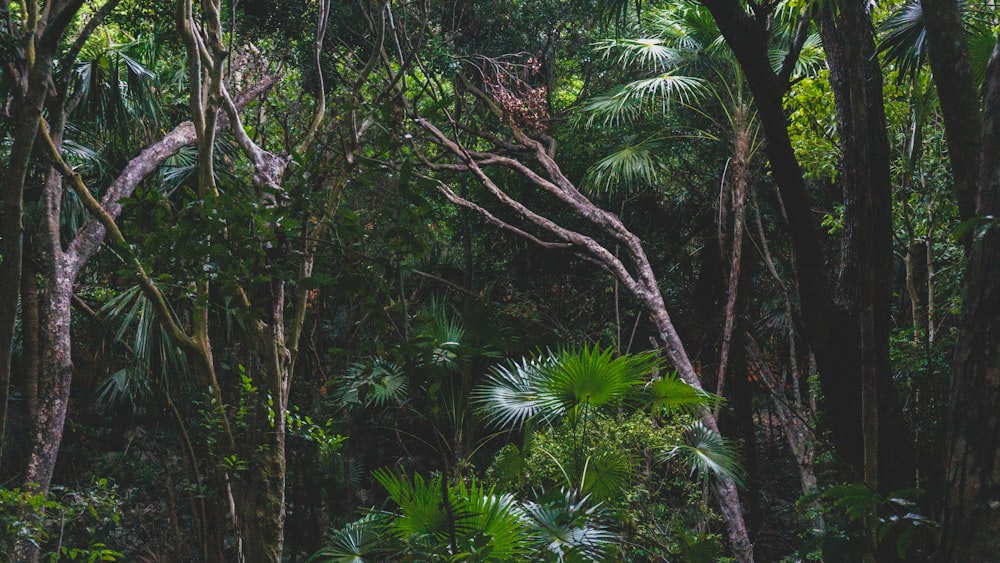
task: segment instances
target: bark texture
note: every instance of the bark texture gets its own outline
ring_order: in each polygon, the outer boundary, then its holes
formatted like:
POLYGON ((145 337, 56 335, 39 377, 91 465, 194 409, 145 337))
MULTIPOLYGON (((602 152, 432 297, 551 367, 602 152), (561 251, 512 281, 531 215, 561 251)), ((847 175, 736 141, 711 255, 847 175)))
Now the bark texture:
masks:
POLYGON ((863 438, 862 463, 864 481, 871 489, 887 492, 911 483, 906 474, 912 473, 912 455, 908 450, 909 441, 892 382, 889 355, 891 286, 885 281, 891 278, 892 254, 892 204, 888 145, 882 88, 882 74, 877 59, 872 26, 865 4, 858 2, 838 2, 836 16, 831 9, 822 16, 821 30, 837 111, 837 124, 842 154, 840 180, 844 204, 844 225, 841 240, 841 264, 837 286, 837 301, 846 321, 841 338, 851 344, 845 356, 850 362, 842 374, 824 374, 820 365, 824 392, 835 385, 829 379, 837 377, 839 386, 847 386, 860 393, 840 407, 858 405, 863 438))
POLYGON ((984 89, 982 141, 975 215, 985 222, 973 235, 968 254, 968 264, 963 285, 963 307, 953 364, 950 404, 946 473, 947 487, 939 558, 943 561, 968 562, 992 560, 1000 550, 1000 416, 1000 331, 1000 237, 1000 131, 1000 37, 990 60, 984 89))

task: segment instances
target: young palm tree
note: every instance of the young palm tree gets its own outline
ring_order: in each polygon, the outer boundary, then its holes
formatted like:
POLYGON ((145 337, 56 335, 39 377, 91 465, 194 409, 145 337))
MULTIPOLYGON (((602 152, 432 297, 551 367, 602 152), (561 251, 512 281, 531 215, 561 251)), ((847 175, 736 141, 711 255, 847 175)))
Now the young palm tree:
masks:
MULTIPOLYGON (((614 479, 613 463, 585 454, 587 424, 600 409, 625 406, 649 409, 656 414, 693 414, 717 404, 718 399, 683 382, 673 373, 659 374, 661 363, 659 357, 650 352, 615 357, 612 349, 603 349, 596 345, 591 348, 566 348, 545 355, 495 367, 484 384, 473 391, 472 398, 478 412, 491 424, 508 429, 524 429, 528 435, 537 424, 554 424, 565 418, 569 421, 574 441, 574 467, 564 471, 566 485, 584 494, 603 492, 604 499, 613 496, 610 491, 600 491, 609 482, 625 486, 625 479, 614 479)), ((665 450, 686 460, 693 471, 707 480, 716 476, 741 480, 733 448, 717 433, 696 422, 686 427, 687 442, 683 444, 663 444, 665 450)))

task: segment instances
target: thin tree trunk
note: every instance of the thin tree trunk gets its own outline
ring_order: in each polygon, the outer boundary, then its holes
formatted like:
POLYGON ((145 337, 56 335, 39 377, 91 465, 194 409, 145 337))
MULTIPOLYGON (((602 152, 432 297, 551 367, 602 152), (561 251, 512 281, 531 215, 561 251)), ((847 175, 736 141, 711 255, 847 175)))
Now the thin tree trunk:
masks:
POLYGON ((935 284, 936 272, 934 262, 932 231, 929 231, 926 240, 926 264, 927 280, 926 278, 927 290, 926 325, 926 336, 928 345, 933 345, 936 338, 936 331, 935 327, 936 317, 935 290, 935 284))
POLYGON ((733 224, 727 290, 727 298, 724 315, 724 323, 717 380, 717 394, 721 397, 725 397, 725 386, 731 346, 736 319, 736 309, 742 260, 742 252, 744 233, 746 196, 749 184, 750 134, 748 128, 747 107, 740 105, 733 109, 734 153, 732 165, 731 193, 733 224))
POLYGON ((4 164, 0 165, 0 185, 0 261, 0 288, 6 288, 0 294, 0 443, 4 442, 8 415, 8 399, 11 376, 13 346, 19 299, 19 289, 21 284, 23 253, 23 195, 26 176, 51 73, 52 57, 51 53, 40 53, 28 77, 24 92, 19 92, 12 107, 14 118, 12 141, 9 155, 4 164))
POLYGON ((925 317, 922 310, 922 301, 916 283, 916 267, 915 262, 918 258, 917 251, 919 247, 917 241, 912 241, 908 244, 906 254, 904 259, 907 293, 910 304, 913 335, 912 334, 913 344, 918 345, 921 341, 921 336, 925 330, 925 317))

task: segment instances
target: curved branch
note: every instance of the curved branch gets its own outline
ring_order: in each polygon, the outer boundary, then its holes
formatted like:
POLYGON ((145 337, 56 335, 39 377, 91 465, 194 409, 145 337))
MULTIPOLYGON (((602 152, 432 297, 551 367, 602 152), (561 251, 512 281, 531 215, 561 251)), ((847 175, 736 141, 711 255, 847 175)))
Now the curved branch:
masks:
POLYGON ((162 324, 177 344, 191 351, 196 351, 198 347, 195 341, 178 324, 162 293, 149 276, 139 259, 133 254, 120 230, 112 217, 94 197, 79 175, 63 159, 50 134, 47 122, 40 116, 39 134, 52 165, 65 177, 69 179, 71 186, 86 208, 103 226, 117 245, 130 255, 144 292, 156 308, 162 324))

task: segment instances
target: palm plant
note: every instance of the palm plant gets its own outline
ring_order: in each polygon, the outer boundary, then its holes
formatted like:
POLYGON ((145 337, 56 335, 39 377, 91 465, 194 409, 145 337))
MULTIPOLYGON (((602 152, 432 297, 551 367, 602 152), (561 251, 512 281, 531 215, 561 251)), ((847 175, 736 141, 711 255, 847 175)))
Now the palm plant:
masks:
POLYGON ((399 507, 399 513, 388 521, 386 529, 389 534, 404 551, 425 560, 510 561, 526 559, 531 549, 531 535, 520 506, 511 494, 502 494, 475 481, 450 484, 439 474, 427 479, 417 474, 411 479, 383 470, 374 472, 374 477, 388 492, 391 498, 399 507))
POLYGON ((483 385, 472 391, 472 401, 480 415, 494 425, 511 428, 523 426, 526 422, 551 422, 564 416, 576 421, 586 416, 588 410, 624 401, 647 377, 660 369, 660 359, 651 352, 614 357, 613 349, 602 349, 596 345, 591 348, 566 348, 544 355, 510 362, 505 366, 494 366, 483 385))
POLYGON ((349 523, 342 528, 329 531, 322 548, 307 559, 307 563, 361 563, 378 560, 379 554, 384 552, 385 546, 381 542, 384 538, 383 531, 386 519, 385 515, 377 513, 371 513, 356 521, 349 523))
MULTIPOLYGON (((920 0, 910 0, 897 8, 880 25, 880 49, 897 68, 899 80, 915 81, 927 62, 927 47, 923 8, 920 0)), ((961 7, 971 63, 976 77, 980 81, 984 78, 987 65, 992 52, 996 36, 994 31, 1000 20, 993 5, 982 5, 977 9, 974 2, 962 2, 961 7)))
POLYGON ((619 536, 602 523, 605 518, 601 505, 594 503, 589 495, 582 495, 576 491, 563 489, 560 494, 544 502, 530 502, 525 504, 524 511, 534 531, 534 538, 542 559, 553 559, 558 562, 581 561, 606 561, 619 536))
MULTIPOLYGON (((742 73, 707 8, 695 2, 685 1, 651 11, 641 37, 611 39, 599 43, 596 48, 628 73, 641 73, 643 77, 623 84, 593 98, 582 107, 581 120, 586 126, 627 127, 624 144, 592 166, 585 184, 595 191, 610 191, 617 187, 632 189, 658 187, 662 182, 666 164, 661 157, 666 142, 687 139, 703 139, 717 142, 742 135, 750 136, 751 156, 760 145, 742 73), (708 121, 709 126, 678 126, 667 118, 676 117, 678 107, 708 121)), ((782 3, 775 11, 776 41, 770 52, 770 59, 777 72, 783 66, 791 38, 798 12, 782 3)), ((805 39, 791 72, 795 76, 810 74, 822 67, 823 57, 818 34, 810 34, 805 39)), ((601 4, 617 5, 617 10, 627 9, 624 1, 610 0, 601 4)))
MULTIPOLYGON (((718 399, 679 380, 675 374, 658 374, 661 359, 649 352, 615 357, 612 349, 590 348, 568 349, 495 367, 484 383, 473 391, 472 400, 478 413, 493 425, 509 429, 524 428, 527 436, 537 424, 554 424, 561 420, 567 421, 574 440, 573 467, 563 471, 567 486, 586 494, 597 494, 602 498, 612 498, 615 491, 608 484, 624 485, 625 480, 614 478, 620 474, 628 475, 627 461, 613 452, 599 452, 595 455, 585 455, 587 425, 600 409, 627 405, 651 409, 656 414, 694 414, 717 403, 718 399)), ((688 440, 685 444, 664 445, 665 449, 687 460, 693 471, 706 480, 712 477, 739 477, 734 449, 720 436, 697 422, 686 427, 688 440)))
MULTIPOLYGON (((152 399, 155 391, 162 388, 169 396, 172 387, 177 384, 176 379, 189 373, 186 356, 166 335, 156 320, 152 305, 138 286, 132 286, 109 300, 98 312, 111 337, 111 342, 124 348, 127 353, 124 366, 113 373, 98 387, 95 397, 98 403, 111 406, 127 404, 134 412, 148 400, 152 399)), ((113 351, 112 346, 105 345, 109 352, 113 351)))

